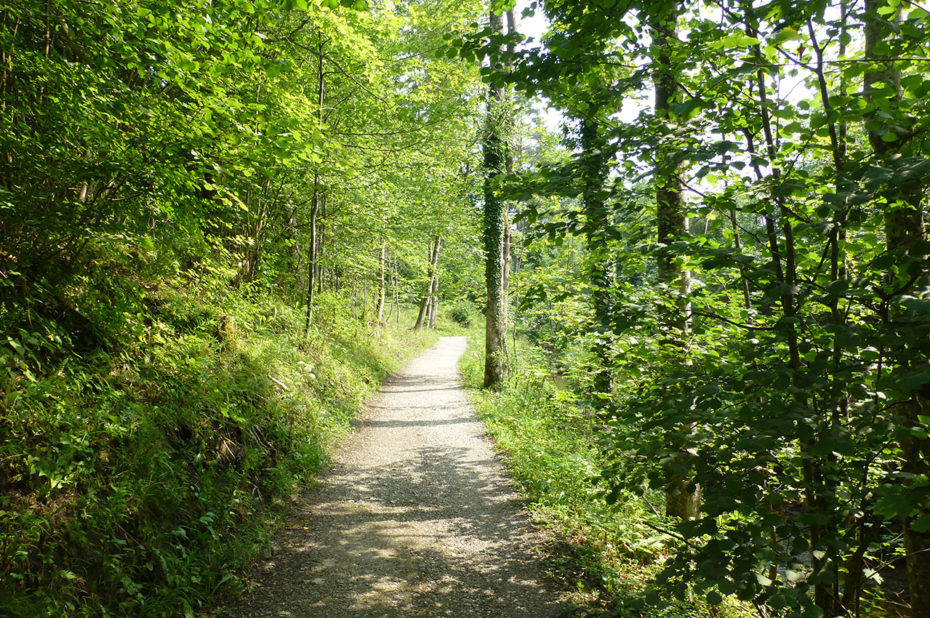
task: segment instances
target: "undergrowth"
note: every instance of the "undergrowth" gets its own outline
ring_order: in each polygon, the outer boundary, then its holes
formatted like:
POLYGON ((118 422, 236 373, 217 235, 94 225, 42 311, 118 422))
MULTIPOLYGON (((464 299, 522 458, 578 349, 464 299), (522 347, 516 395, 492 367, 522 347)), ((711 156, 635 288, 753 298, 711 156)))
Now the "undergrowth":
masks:
MULTIPOLYGON (((291 493, 298 482, 320 470, 330 446, 350 429, 350 422, 385 376, 434 339, 435 334, 408 332, 414 316, 404 315, 400 323, 377 328, 349 318, 345 300, 321 294, 310 338, 302 337, 304 313, 269 294, 219 286, 210 289, 177 283, 146 290, 137 312, 120 316, 119 328, 82 348, 62 329, 34 320, 0 346, 0 401, 5 411, 0 418, 0 615, 191 615, 236 595, 242 588, 239 572, 267 543, 276 500, 291 493)), ((108 311, 104 296, 82 314, 108 311)))
POLYGON ((712 608, 698 598, 683 600, 667 599, 652 582, 668 553, 671 539, 662 533, 663 518, 656 505, 662 504, 662 497, 645 491, 641 495, 621 494, 611 506, 596 479, 605 465, 597 445, 602 424, 572 390, 554 381, 545 352, 521 340, 508 381, 500 394, 481 389, 484 362, 482 333, 472 333, 461 367, 471 400, 498 446, 537 523, 551 530, 554 541, 549 561, 551 573, 574 591, 573 599, 583 613, 660 618, 701 616, 734 617, 748 615, 732 603, 712 608))

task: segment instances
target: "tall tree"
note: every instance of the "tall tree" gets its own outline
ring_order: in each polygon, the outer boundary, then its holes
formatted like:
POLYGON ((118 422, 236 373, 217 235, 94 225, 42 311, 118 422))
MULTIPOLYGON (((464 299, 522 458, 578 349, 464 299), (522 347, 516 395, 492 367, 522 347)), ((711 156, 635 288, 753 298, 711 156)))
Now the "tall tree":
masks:
MULTIPOLYGON (((320 274, 319 254, 320 244, 318 233, 318 222, 320 210, 323 205, 325 198, 321 190, 321 180, 319 167, 313 171, 313 178, 310 219, 309 223, 310 231, 307 286, 306 293, 306 308, 304 334, 308 336, 312 324, 314 296, 322 282, 320 274)), ((316 58, 317 106, 317 118, 318 126, 322 129, 324 118, 325 86, 324 59, 324 52, 325 42, 323 33, 319 31, 317 35, 316 58)))
MULTIPOLYGON (((928 257, 922 205, 926 181, 907 172, 914 159, 903 158, 908 152, 912 121, 901 108, 902 93, 901 74, 893 49, 895 32, 900 28, 901 6, 880 0, 866 0, 864 9, 865 57, 869 67, 864 80, 864 92, 871 109, 866 123, 869 141, 880 164, 898 170, 904 181, 883 191, 884 227, 887 252, 892 258, 886 281, 882 318, 896 334, 890 353, 905 373, 924 373, 929 371, 927 354, 914 345, 911 337, 921 330, 920 317, 907 309, 907 300, 926 277, 924 266, 928 257)), ((925 431, 926 419, 930 414, 930 389, 922 379, 918 387, 903 388, 897 406, 900 419, 903 484, 913 492, 919 491, 919 483, 930 478, 930 438, 925 431)), ((911 606, 915 616, 930 610, 930 527, 925 523, 930 516, 930 500, 923 505, 917 503, 903 518, 904 540, 911 606)))
POLYGON ((588 252, 586 262, 587 276, 591 289, 596 327, 594 350, 597 364, 594 377, 594 389, 598 407, 604 407, 610 394, 612 378, 610 352, 610 345, 613 328, 611 310, 611 274, 613 263, 607 237, 610 218, 605 201, 607 192, 605 185, 609 171, 610 148, 601 128, 598 118, 599 108, 592 104, 581 119, 581 146, 580 159, 582 186, 582 202, 585 220, 584 229, 588 252))
MULTIPOLYGON (((687 339, 690 328, 690 273, 683 268, 678 257, 670 246, 688 235, 688 220, 684 203, 681 173, 675 136, 678 127, 674 108, 681 100, 681 92, 673 59, 673 46, 677 41, 678 2, 664 2, 654 7, 651 23, 653 45, 655 116, 659 125, 668 128, 659 136, 654 173, 656 200, 657 238, 660 248, 657 258, 659 281, 666 285, 674 301, 668 321, 669 329, 668 344, 673 351, 671 357, 681 363, 687 363, 687 339)), ((668 515, 686 519, 697 518, 700 502, 700 490, 688 473, 671 472, 666 498, 666 511, 668 515)))
MULTIPOLYGON (((508 301, 503 293, 505 226, 505 204, 502 198, 499 183, 505 171, 505 120, 508 114, 505 86, 494 77, 488 87, 483 135, 483 240, 485 256, 486 310, 484 388, 500 390, 505 376, 506 330, 504 304, 508 301)), ((492 43, 505 50, 502 15, 492 8, 489 15, 492 43)))

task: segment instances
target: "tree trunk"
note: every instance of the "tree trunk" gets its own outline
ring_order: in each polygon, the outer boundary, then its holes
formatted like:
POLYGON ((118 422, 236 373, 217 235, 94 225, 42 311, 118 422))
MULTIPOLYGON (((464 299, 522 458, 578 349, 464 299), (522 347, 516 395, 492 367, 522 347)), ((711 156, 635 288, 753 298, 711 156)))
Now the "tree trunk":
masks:
POLYGON ((400 322, 400 316, 399 283, 399 278, 397 266, 397 260, 395 259, 392 264, 392 275, 393 297, 393 302, 396 309, 395 320, 396 324, 400 322))
POLYGON ((315 288, 315 279, 317 272, 317 218, 319 206, 319 174, 314 174, 313 196, 312 201, 310 223, 310 243, 309 241, 310 254, 308 257, 308 281, 306 299, 306 315, 305 319, 304 336, 308 335, 313 317, 313 305, 315 288))
POLYGON ((430 260, 428 270, 428 283, 426 292, 422 300, 417 320, 413 328, 417 330, 429 324, 431 313, 431 301, 436 283, 438 262, 441 244, 441 238, 438 234, 432 244, 431 242, 430 260))
MULTIPOLYGON (((673 146, 664 144, 658 148, 655 172, 657 225, 657 239, 661 246, 657 260, 659 279, 667 284, 670 290, 676 288, 676 314, 668 322, 677 341, 670 342, 677 349, 683 349, 685 339, 690 328, 690 306, 688 299, 690 292, 690 274, 680 266, 668 245, 687 236, 688 224, 684 206, 680 165, 673 160, 673 146)), ((664 14, 654 16, 652 24, 655 70, 655 113, 659 122, 670 122, 671 107, 680 99, 680 90, 671 62, 671 41, 677 36, 677 8, 672 4, 664 14)), ((700 488, 686 475, 672 475, 666 493, 666 511, 668 515, 685 519, 693 519, 699 515, 700 488)), ((686 353, 682 353, 681 362, 687 363, 686 353)))
POLYGON ((294 268, 296 283, 297 298, 299 301, 300 293, 304 288, 305 282, 302 271, 302 257, 299 234, 297 224, 297 215, 298 209, 293 206, 288 212, 286 224, 287 230, 292 243, 290 250, 294 268))
POLYGON ((376 322, 379 327, 383 321, 386 290, 385 276, 386 274, 386 246, 382 243, 379 254, 379 284, 377 296, 376 317, 376 322))
MULTIPOLYGON (((484 201, 483 212, 483 234, 485 257, 485 276, 487 300, 484 387, 497 390, 502 387, 505 374, 505 351, 506 343, 503 319, 504 301, 503 292, 504 206, 499 194, 497 183, 504 170, 503 117, 506 113, 504 102, 505 93, 503 88, 489 87, 483 144, 483 169, 484 173, 483 192, 484 201)), ((501 35, 503 30, 501 14, 490 13, 490 28, 493 33, 501 35)))
MULTIPOLYGON (((504 341, 506 341, 507 331, 509 324, 509 296, 511 264, 511 223, 508 208, 504 204, 504 234, 502 250, 501 296, 501 335, 504 341)), ((506 345, 504 352, 506 356, 506 345)))
POLYGON ((369 307, 368 288, 366 283, 361 284, 361 301, 359 304, 359 320, 363 323, 368 323, 367 315, 367 311, 369 307))
MULTIPOLYGON (((503 203, 503 233, 501 287, 500 334, 503 345, 502 352, 506 361, 507 351, 506 343, 510 309, 509 297, 511 266, 511 222, 508 204, 503 203)), ((514 156, 512 146, 505 142, 503 146, 504 160, 506 173, 510 175, 514 174, 514 156)), ((505 13, 508 34, 516 33, 516 23, 513 9, 508 9, 505 13)), ((513 43, 508 43, 507 50, 511 55, 514 51, 513 43)), ((508 67, 512 67, 512 63, 508 61, 508 67)))
POLYGON ((597 359, 594 378, 595 404, 600 409, 606 402, 606 398, 600 397, 611 393, 610 338, 612 333, 609 295, 611 262, 604 229, 609 225, 605 203, 604 185, 608 173, 606 148, 608 144, 599 133, 599 123, 594 117, 596 110, 591 110, 581 123, 581 155, 582 199, 585 218, 585 235, 588 252, 586 267, 588 280, 592 290, 592 299, 598 331, 593 349, 597 359))
MULTIPOLYGON (((315 286, 315 280, 317 276, 317 259, 318 255, 317 238, 317 218, 321 202, 320 185, 320 174, 318 170, 314 174, 310 227, 311 232, 308 277, 308 283, 306 301, 306 314, 304 332, 304 336, 308 336, 313 317, 313 305, 315 286)), ((318 120, 321 126, 323 121, 323 111, 325 91, 325 76, 323 62, 323 51, 324 43, 320 34, 318 45, 317 65, 318 97, 318 120)))
POLYGON ((432 277, 430 287, 430 302, 428 328, 435 329, 436 318, 438 307, 438 278, 439 274, 438 265, 441 248, 441 238, 438 234, 435 239, 435 252, 432 267, 432 277))
MULTIPOLYGON (((918 179, 897 186, 890 187, 886 196, 884 219, 887 251, 895 258, 895 266, 889 271, 887 288, 895 291, 885 304, 889 307, 884 318, 893 330, 899 330, 893 322, 900 321, 902 312, 899 302, 903 296, 913 293, 914 281, 907 281, 908 273, 924 268, 926 256, 921 254, 919 248, 925 236, 921 204, 925 188, 918 179)), ((877 0, 865 0, 865 55, 870 67, 863 80, 866 99, 877 108, 885 107, 895 112, 901 97, 901 75, 892 56, 878 52, 880 43, 890 40, 897 28, 891 23, 900 20, 900 7, 886 19, 876 11, 888 3, 877 0), (884 88, 876 88, 876 84, 883 84, 884 88)), ((903 435, 899 445, 903 456, 902 471, 912 479, 930 476, 930 440, 915 436, 910 428, 924 429, 918 416, 930 414, 930 394, 926 386, 907 394, 897 407, 903 435)), ((930 611, 930 533, 913 529, 913 522, 924 513, 918 510, 904 519, 904 541, 911 607, 914 616, 927 616, 930 611)), ((870 124, 868 137, 875 153, 886 166, 894 168, 910 135, 902 135, 898 127, 910 125, 909 118, 895 118, 886 123, 870 124), (884 141, 887 134, 895 134, 896 140, 884 141)), ((902 368, 915 368, 928 363, 927 357, 912 358, 902 344, 890 353, 902 368)), ((912 481, 904 481, 904 488, 912 488, 912 481)))
POLYGON ((316 269, 317 293, 322 293, 324 285, 324 273, 323 258, 326 241, 326 232, 325 219, 327 212, 327 196, 325 193, 321 194, 317 239, 316 258, 316 269))
POLYGON ((430 304, 428 326, 429 329, 435 329, 436 320, 438 309, 438 277, 434 277, 432 284, 430 299, 430 304))

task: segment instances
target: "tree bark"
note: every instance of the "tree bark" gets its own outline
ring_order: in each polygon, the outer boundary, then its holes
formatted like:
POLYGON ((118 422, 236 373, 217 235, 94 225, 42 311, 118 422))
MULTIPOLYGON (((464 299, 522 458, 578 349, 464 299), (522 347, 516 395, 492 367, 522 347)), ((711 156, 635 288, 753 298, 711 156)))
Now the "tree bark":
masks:
POLYGON ((304 288, 305 282, 302 271, 302 256, 300 243, 300 239, 297 227, 297 207, 289 208, 286 224, 287 231, 292 243, 290 251, 294 266, 295 276, 296 282, 297 298, 299 301, 300 293, 304 288))
MULTIPOLYGON (((318 264, 317 219, 321 201, 319 169, 314 174, 310 227, 310 253, 308 261, 308 283, 306 301, 306 314, 304 332, 304 336, 308 336, 313 317, 313 303, 318 264)), ((324 45, 322 34, 319 34, 317 62, 318 108, 318 120, 321 126, 323 121, 325 89, 324 58, 323 51, 324 45)))
POLYGON ((386 274, 386 246, 382 243, 379 254, 379 284, 377 297, 376 316, 376 322, 379 327, 383 321, 386 290, 385 276, 386 274))
MULTIPOLYGON (((506 359, 507 351, 506 344, 508 327, 510 322, 510 305, 509 301, 510 279, 512 263, 511 236, 511 223, 509 207, 505 202, 502 206, 503 210, 503 236, 501 286, 501 337, 504 342, 503 353, 506 359)), ((505 168, 507 174, 514 174, 514 156, 512 147, 505 142, 504 146, 505 168)), ((508 34, 516 33, 516 22, 513 9, 509 9, 505 13, 508 34)), ((515 50, 512 44, 508 42, 507 51, 512 54, 515 50)), ((512 63, 508 62, 508 67, 512 67, 512 63)))
POLYGON ((438 309, 438 276, 434 276, 432 283, 430 298, 430 304, 428 326, 429 329, 435 329, 435 327, 438 309))
POLYGON ((399 280, 397 265, 397 261, 396 259, 392 261, 392 275, 393 297, 394 306, 396 310, 395 319, 396 324, 400 322, 400 304, 398 278, 399 280))
MULTIPOLYGON (((683 349, 684 341, 690 328, 690 274, 681 267, 668 245, 688 235, 688 221, 684 207, 680 164, 673 161, 674 147, 664 142, 658 147, 655 171, 657 226, 657 239, 661 246, 658 257, 658 272, 660 280, 668 285, 669 290, 676 289, 676 315, 668 321, 678 340, 671 343, 678 349, 683 349)), ((664 13, 653 16, 652 21, 655 99, 655 114, 660 123, 672 124, 671 108, 680 99, 680 90, 671 61, 671 42, 677 34, 677 7, 671 4, 664 13)), ((668 515, 691 520, 699 515, 700 489, 687 475, 671 475, 666 493, 666 511, 668 515)), ((686 353, 682 353, 681 363, 687 362, 686 353)))
POLYGON ((606 143, 599 131, 599 124, 595 117, 597 110, 591 109, 581 123, 581 156, 582 200, 585 217, 585 236, 588 252, 586 267, 588 280, 592 291, 592 300, 598 332, 594 345, 597 365, 594 377, 595 407, 602 408, 611 391, 610 348, 610 337, 612 333, 609 295, 611 262, 604 229, 609 224, 606 210, 604 184, 608 175, 606 143))
MULTIPOLYGON (((505 92, 503 88, 491 87, 488 92, 483 147, 483 170, 484 174, 483 191, 484 202, 483 213, 483 234, 485 257, 485 276, 487 300, 486 314, 484 387, 498 391, 502 386, 505 374, 505 358, 506 342, 503 317, 505 298, 503 294, 504 204, 498 192, 497 181, 504 172, 505 158, 503 132, 505 109, 505 92)), ((493 33, 501 35, 503 28, 501 14, 490 13, 490 27, 493 33)))
POLYGON ((315 289, 315 278, 317 274, 317 218, 319 207, 319 174, 315 172, 310 221, 310 240, 309 244, 310 254, 308 257, 308 280, 306 300, 306 315, 305 319, 304 336, 308 335, 313 317, 313 305, 315 289))
MULTIPOLYGON (((917 249, 925 237, 923 214, 921 206, 925 188, 918 179, 890 188, 885 198, 884 220, 887 250, 895 259, 895 266, 888 274, 888 288, 895 291, 885 302, 889 308, 884 318, 894 330, 902 312, 897 306, 901 296, 913 293, 914 282, 902 281, 902 274, 924 268, 926 257, 917 249)), ((887 116, 898 112, 898 103, 901 99, 901 74, 890 54, 879 53, 879 44, 891 39, 896 29, 893 23, 900 19, 900 7, 887 20, 877 13, 878 9, 888 4, 879 0, 865 0, 865 56, 870 65, 864 80, 865 95, 868 102, 887 116)), ((899 444, 903 456, 902 471, 911 478, 930 477, 930 440, 914 436, 909 429, 923 427, 918 415, 930 415, 930 393, 926 386, 909 393, 898 405, 898 412, 904 435, 899 444)), ((904 519, 904 541, 911 607, 915 617, 930 615, 930 533, 915 530, 912 523, 922 514, 919 510, 904 519)), ((893 167, 907 145, 909 135, 901 134, 899 127, 909 125, 909 119, 898 118, 896 122, 877 122, 868 124, 868 137, 875 153, 885 166, 893 167), (895 140, 885 141, 884 137, 893 132, 895 140)), ((910 368, 928 364, 928 358, 911 358, 907 350, 899 349, 891 352, 901 367, 910 368)), ((904 488, 910 488, 912 481, 905 481, 904 488)))
POLYGON ((428 324, 428 328, 435 329, 436 318, 438 309, 438 264, 441 248, 441 237, 437 235, 435 241, 435 253, 432 268, 432 277, 430 287, 430 302, 428 324))
POLYGON ((431 301, 436 283, 437 271, 441 242, 441 238, 438 234, 431 245, 430 258, 428 269, 428 283, 426 292, 421 302, 420 309, 417 320, 414 326, 415 331, 429 324, 431 312, 431 301))
POLYGON ((327 212, 327 196, 325 192, 321 195, 318 222, 317 242, 316 255, 316 267, 317 273, 316 277, 317 285, 317 293, 322 293, 324 285, 324 272, 323 259, 326 242, 326 229, 325 220, 327 212))

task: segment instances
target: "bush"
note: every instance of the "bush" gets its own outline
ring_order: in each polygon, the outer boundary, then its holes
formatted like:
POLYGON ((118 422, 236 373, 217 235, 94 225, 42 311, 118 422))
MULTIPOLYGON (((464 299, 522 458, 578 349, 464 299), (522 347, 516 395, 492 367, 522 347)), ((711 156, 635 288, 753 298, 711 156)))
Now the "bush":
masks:
POLYGON ((475 312, 475 307, 469 302, 461 299, 451 310, 449 314, 452 320, 464 327, 470 327, 472 324, 472 317, 475 312))

